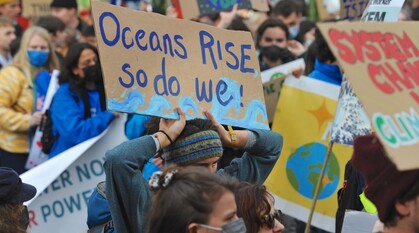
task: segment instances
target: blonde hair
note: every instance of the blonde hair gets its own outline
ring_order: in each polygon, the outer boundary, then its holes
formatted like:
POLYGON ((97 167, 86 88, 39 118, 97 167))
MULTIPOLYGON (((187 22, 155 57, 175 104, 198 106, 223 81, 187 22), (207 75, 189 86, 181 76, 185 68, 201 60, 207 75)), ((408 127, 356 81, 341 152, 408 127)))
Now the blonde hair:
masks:
POLYGON ((47 41, 49 50, 49 55, 46 64, 42 67, 49 70, 57 69, 59 68, 59 64, 51 38, 47 30, 38 26, 32 26, 25 31, 22 38, 19 49, 13 59, 12 64, 22 70, 30 84, 33 85, 32 80, 31 67, 33 67, 29 62, 29 58, 27 53, 28 45, 30 41, 34 36, 38 36, 47 41))

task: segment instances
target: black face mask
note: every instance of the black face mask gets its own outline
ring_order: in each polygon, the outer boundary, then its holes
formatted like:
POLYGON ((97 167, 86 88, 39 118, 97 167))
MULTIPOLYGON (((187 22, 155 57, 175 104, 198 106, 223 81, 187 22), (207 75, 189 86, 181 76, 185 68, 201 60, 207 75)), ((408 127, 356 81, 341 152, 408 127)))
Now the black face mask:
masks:
POLYGON ((84 77, 85 75, 84 80, 87 82, 93 82, 97 83, 98 81, 102 81, 102 72, 99 64, 97 63, 94 65, 85 67, 84 69, 83 67, 84 77))
POLYGON ((27 207, 28 206, 23 206, 22 213, 21 217, 20 224, 23 229, 27 229, 27 228, 29 225, 29 213, 27 207))
POLYGON ((286 48, 281 48, 275 45, 270 45, 272 46, 261 47, 260 50, 260 54, 267 59, 272 62, 275 62, 281 59, 282 63, 286 63, 292 61, 293 59, 293 57, 290 51, 286 48))

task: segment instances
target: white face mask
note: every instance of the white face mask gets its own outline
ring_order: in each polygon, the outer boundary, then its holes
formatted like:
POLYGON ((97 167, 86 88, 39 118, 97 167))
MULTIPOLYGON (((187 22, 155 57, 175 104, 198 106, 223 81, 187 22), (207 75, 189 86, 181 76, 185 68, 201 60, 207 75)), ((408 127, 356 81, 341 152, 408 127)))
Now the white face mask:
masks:
POLYGON ((296 25, 289 28, 290 37, 293 39, 295 39, 297 36, 299 32, 299 27, 300 26, 296 25))
POLYGON ((246 227, 244 222, 242 218, 239 218, 239 219, 230 223, 224 225, 220 228, 218 227, 214 227, 203 224, 197 224, 201 227, 216 231, 218 231, 224 233, 246 233, 246 227))
POLYGON ((311 45, 313 41, 309 39, 307 39, 304 44, 307 49, 310 45, 311 45))

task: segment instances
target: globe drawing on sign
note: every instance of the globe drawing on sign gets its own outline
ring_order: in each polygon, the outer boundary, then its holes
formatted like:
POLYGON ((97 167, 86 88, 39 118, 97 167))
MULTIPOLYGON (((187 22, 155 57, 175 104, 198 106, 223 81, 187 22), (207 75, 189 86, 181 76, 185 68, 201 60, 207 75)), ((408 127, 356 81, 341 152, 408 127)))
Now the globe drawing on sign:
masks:
MULTIPOLYGON (((326 155, 326 146, 320 143, 311 143, 300 146, 288 159, 286 165, 287 176, 293 188, 300 194, 309 199, 313 199, 317 183, 326 155)), ((334 193, 338 186, 340 173, 339 168, 339 164, 336 157, 332 152, 329 159, 322 182, 321 190, 318 200, 324 199, 329 197, 334 193)))

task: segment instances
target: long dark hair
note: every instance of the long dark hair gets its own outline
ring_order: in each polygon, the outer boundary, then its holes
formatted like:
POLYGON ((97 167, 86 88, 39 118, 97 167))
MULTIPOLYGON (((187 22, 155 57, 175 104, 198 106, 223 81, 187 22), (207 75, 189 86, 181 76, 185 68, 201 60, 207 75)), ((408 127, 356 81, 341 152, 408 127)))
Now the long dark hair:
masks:
POLYGON ((260 184, 253 184, 245 182, 240 182, 240 188, 237 189, 235 193, 235 197, 237 205, 237 215, 243 218, 246 226, 247 232, 257 232, 261 229, 263 224, 261 216, 266 215, 270 213, 274 198, 267 190, 265 186, 260 184))
MULTIPOLYGON (((93 51, 96 55, 98 60, 98 64, 100 64, 99 55, 97 49, 93 46, 87 43, 76 43, 70 47, 66 56, 64 59, 64 63, 62 69, 62 71, 59 77, 59 82, 60 84, 68 82, 71 91, 81 98, 84 104, 86 118, 90 117, 90 103, 87 92, 86 85, 85 81, 77 75, 73 73, 73 69, 77 68, 81 54, 84 50, 89 49, 93 51)), ((106 109, 106 100, 104 87, 103 78, 99 78, 95 83, 97 88, 99 92, 101 108, 102 111, 106 109)))
POLYGON ((256 32, 256 48, 260 48, 260 41, 265 31, 269 28, 273 28, 277 27, 281 29, 285 32, 286 38, 288 41, 290 37, 290 35, 288 29, 288 28, 281 20, 274 18, 269 18, 263 22, 258 28, 256 32))
POLYGON ((181 167, 171 166, 166 168, 161 177, 161 182, 164 182, 165 176, 174 170, 179 170, 166 185, 166 186, 156 190, 156 194, 153 198, 153 205, 149 217, 149 224, 147 232, 152 233, 156 232, 160 233, 187 232, 187 228, 190 223, 207 224, 215 204, 225 193, 230 192, 233 194, 238 185, 238 181, 231 177, 225 176, 220 176, 210 172, 206 169, 192 166, 186 167, 181 167))

